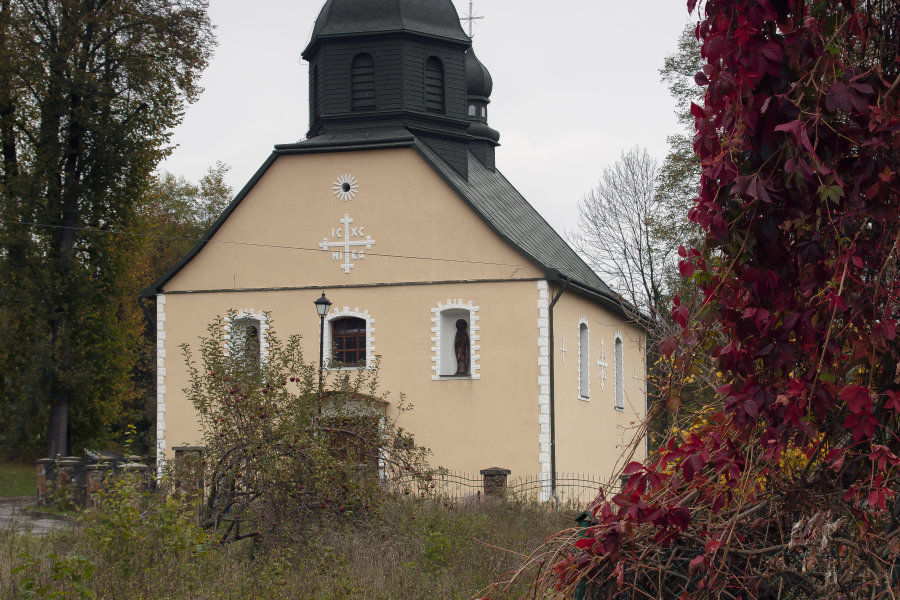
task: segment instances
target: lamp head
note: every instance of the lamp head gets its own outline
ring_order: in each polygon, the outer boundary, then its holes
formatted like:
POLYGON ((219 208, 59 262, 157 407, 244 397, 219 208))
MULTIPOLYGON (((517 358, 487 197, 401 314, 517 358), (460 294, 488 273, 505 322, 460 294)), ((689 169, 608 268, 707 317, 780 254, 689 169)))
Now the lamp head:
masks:
POLYGON ((324 291, 321 297, 315 300, 314 304, 315 304, 317 312, 320 317, 325 317, 328 313, 332 302, 326 298, 324 291))

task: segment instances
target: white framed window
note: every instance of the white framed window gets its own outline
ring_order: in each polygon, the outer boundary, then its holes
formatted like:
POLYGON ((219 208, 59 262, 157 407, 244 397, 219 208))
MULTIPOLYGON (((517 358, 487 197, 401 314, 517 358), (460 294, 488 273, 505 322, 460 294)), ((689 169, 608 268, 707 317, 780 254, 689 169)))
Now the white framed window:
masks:
POLYGON ((590 335, 588 322, 586 317, 582 315, 579 320, 578 333, 578 381, 579 399, 588 401, 590 397, 590 335))
POLYGON ((267 312, 256 312, 252 309, 241 309, 231 313, 225 320, 225 333, 226 351, 229 355, 235 352, 240 352, 245 356, 248 364, 264 364, 268 357, 267 332, 269 328, 267 312))
POLYGON ((341 310, 335 310, 325 318, 323 340, 323 353, 326 370, 346 370, 362 368, 373 369, 375 362, 375 321, 367 310, 361 311, 358 306, 352 310, 346 306, 341 310))
POLYGON ((439 301, 436 307, 431 309, 432 373, 432 380, 473 379, 480 379, 480 318, 477 314, 480 308, 471 301, 466 303, 461 299, 448 299, 445 305, 439 301), (468 337, 467 362, 465 358, 465 337, 468 337))
POLYGON ((614 376, 615 406, 616 410, 620 410, 624 411, 624 347, 622 335, 620 331, 616 331, 614 338, 614 376))

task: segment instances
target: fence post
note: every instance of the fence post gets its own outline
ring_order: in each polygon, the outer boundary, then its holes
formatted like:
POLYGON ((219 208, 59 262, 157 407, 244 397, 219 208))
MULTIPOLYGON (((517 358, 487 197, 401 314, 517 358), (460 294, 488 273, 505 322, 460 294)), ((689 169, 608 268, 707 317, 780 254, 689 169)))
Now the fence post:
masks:
POLYGON ((508 476, 511 472, 510 470, 496 467, 486 469, 479 471, 483 478, 484 493, 486 497, 504 496, 507 486, 507 480, 508 476))

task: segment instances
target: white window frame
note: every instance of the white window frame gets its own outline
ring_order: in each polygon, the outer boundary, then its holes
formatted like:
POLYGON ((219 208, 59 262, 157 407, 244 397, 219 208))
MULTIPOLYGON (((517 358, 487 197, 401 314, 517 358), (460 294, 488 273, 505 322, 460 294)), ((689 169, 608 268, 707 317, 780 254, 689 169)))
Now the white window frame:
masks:
MULTIPOLYGON (((473 300, 466 303, 461 299, 448 299, 446 304, 439 302, 431 311, 432 315, 431 320, 432 364, 431 368, 433 381, 466 380, 464 379, 479 380, 481 375, 480 354, 480 318, 477 314, 480 308, 474 305, 473 300), (442 347, 441 332, 441 313, 448 310, 463 310, 469 312, 470 358, 470 374, 466 376, 460 375, 441 375, 441 351, 442 347)), ((452 338, 450 341, 445 343, 452 343, 452 338)))
POLYGON ((614 335, 613 359, 614 365, 614 404, 616 410, 624 412, 625 406, 625 385, 624 348, 625 350, 624 340, 621 332, 617 330, 614 335), (617 347, 620 343, 622 349, 620 362, 617 347))
POLYGON ((252 320, 259 322, 260 348, 260 365, 265 364, 269 356, 268 331, 269 327, 268 322, 269 318, 268 313, 261 311, 254 311, 254 309, 239 309, 225 318, 225 332, 224 334, 226 355, 230 354, 232 346, 232 325, 241 322, 247 323, 252 320))
POLYGON ((366 322, 365 351, 366 363, 363 369, 375 369, 375 321, 366 309, 361 312, 358 306, 352 311, 346 306, 341 310, 336 310, 327 316, 324 321, 325 327, 323 337, 323 353, 325 370, 332 371, 346 371, 357 370, 361 368, 357 366, 347 366, 339 368, 331 367, 332 347, 331 322, 335 320, 350 317, 362 319, 366 322))
POLYGON ((578 354, 577 383, 578 399, 584 401, 590 401, 590 329, 587 317, 581 314, 578 324, 578 334, 576 338, 578 341, 578 354), (582 366, 583 362, 587 367, 588 371, 585 378, 587 390, 582 389, 582 366), (586 333, 586 355, 582 355, 582 326, 586 333), (587 391, 586 395, 581 392, 587 391))

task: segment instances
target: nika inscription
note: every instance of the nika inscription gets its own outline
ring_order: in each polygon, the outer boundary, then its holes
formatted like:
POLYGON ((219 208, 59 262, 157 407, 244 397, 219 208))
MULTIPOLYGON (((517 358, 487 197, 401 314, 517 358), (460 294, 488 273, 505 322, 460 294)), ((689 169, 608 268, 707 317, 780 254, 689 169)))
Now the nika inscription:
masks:
POLYGON ((340 266, 348 275, 355 265, 350 260, 365 260, 365 250, 370 250, 375 243, 367 234, 363 240, 365 227, 352 227, 353 221, 348 214, 340 222, 342 226, 331 230, 331 236, 339 241, 331 241, 326 237, 318 246, 325 251, 331 251, 333 261, 342 261, 340 266))

